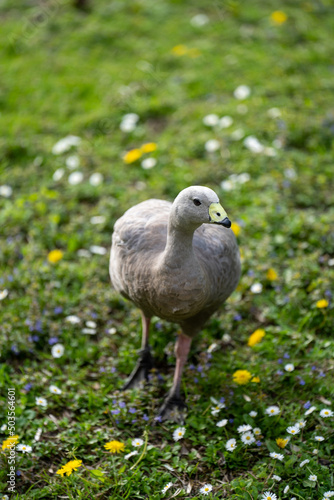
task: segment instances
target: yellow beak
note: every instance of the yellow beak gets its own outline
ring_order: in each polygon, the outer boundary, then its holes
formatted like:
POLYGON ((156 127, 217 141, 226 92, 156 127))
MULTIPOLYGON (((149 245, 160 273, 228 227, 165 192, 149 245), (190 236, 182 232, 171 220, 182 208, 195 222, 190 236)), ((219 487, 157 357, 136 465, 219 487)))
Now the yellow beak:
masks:
POLYGON ((209 212, 210 222, 222 225, 225 227, 230 228, 231 226, 231 221, 229 220, 226 212, 220 204, 221 203, 212 203, 209 207, 209 212))

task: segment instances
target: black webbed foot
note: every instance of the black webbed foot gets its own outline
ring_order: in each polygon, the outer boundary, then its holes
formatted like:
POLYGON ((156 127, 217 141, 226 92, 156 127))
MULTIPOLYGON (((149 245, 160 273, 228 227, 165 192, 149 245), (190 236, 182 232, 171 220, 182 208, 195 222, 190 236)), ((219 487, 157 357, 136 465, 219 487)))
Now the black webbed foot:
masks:
POLYGON ((153 367, 153 358, 150 351, 149 347, 139 351, 139 357, 136 365, 125 384, 122 388, 122 390, 125 390, 137 388, 141 385, 148 380, 150 371, 153 367))
POLYGON ((165 399, 159 411, 159 415, 162 421, 168 420, 173 421, 179 423, 183 423, 185 419, 185 415, 188 407, 184 400, 180 396, 173 394, 168 394, 165 399))

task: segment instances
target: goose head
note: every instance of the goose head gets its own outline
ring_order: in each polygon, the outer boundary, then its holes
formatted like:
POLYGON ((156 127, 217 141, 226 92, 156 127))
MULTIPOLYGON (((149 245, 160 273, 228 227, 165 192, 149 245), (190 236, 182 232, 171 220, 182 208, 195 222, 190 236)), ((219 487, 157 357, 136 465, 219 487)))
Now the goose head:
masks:
POLYGON ((202 186, 191 186, 181 191, 174 201, 172 206, 170 222, 173 226, 184 230, 188 229, 192 231, 204 223, 209 223, 218 224, 230 228, 231 224, 226 212, 220 203, 217 194, 209 188, 202 186))

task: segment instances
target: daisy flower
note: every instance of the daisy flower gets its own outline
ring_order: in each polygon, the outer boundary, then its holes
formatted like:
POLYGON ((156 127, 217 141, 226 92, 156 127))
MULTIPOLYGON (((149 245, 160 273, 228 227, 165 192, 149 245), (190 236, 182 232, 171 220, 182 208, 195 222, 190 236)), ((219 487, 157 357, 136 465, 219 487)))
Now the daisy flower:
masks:
POLYGON ((224 419, 222 420, 218 422, 217 422, 216 426, 221 427, 225 426, 228 422, 228 420, 226 419, 224 419))
POLYGON ((220 143, 219 141, 215 139, 211 139, 206 142, 204 148, 205 146, 205 150, 210 153, 213 152, 218 151, 216 150, 220 149, 220 143))
POLYGON ((82 172, 80 171, 76 171, 72 173, 71 173, 68 178, 68 183, 74 186, 80 184, 83 180, 84 176, 82 172))
POLYGON ((28 445, 22 444, 18 444, 17 447, 16 447, 18 451, 21 451, 25 453, 30 453, 32 451, 32 447, 28 445))
POLYGON ((79 317, 75 315, 70 315, 66 317, 65 320, 72 324, 77 324, 81 322, 79 321, 81 321, 79 317))
POLYGON ((41 397, 37 397, 36 396, 35 401, 38 406, 41 406, 46 407, 47 405, 47 400, 45 398, 41 397))
POLYGON ((219 119, 218 115, 214 114, 209 114, 204 117, 203 120, 204 125, 211 127, 215 126, 219 123, 219 119))
POLYGON ((281 477, 277 475, 273 475, 272 478, 274 480, 279 482, 280 480, 281 482, 281 477))
POLYGON ((270 416, 274 416, 279 414, 280 412, 280 410, 278 406, 269 406, 271 407, 266 408, 265 413, 270 416))
POLYGON ((237 430, 240 434, 241 433, 247 432, 252 430, 252 427, 250 425, 246 424, 244 425, 242 425, 237 428, 237 430))
POLYGON ((256 441, 252 433, 250 432, 246 432, 242 434, 241 439, 243 443, 249 445, 256 441))
POLYGON ((269 491, 267 491, 262 495, 261 500, 277 500, 277 496, 269 491))
POLYGON ((235 89, 233 94, 235 98, 239 100, 243 100, 249 97, 251 93, 251 92, 250 88, 246 85, 240 85, 235 89))
POLYGON ((311 406, 304 414, 306 416, 310 414, 315 410, 316 410, 316 407, 315 406, 311 406))
POLYGON ((104 445, 104 448, 112 453, 118 453, 122 451, 124 451, 125 446, 124 443, 119 442, 119 441, 114 440, 109 442, 104 445))
POLYGON ((13 192, 12 188, 8 185, 1 185, 0 188, 0 196, 6 197, 7 198, 11 196, 13 192))
POLYGON ((210 484, 206 484, 198 491, 202 494, 207 495, 212 491, 212 485, 210 484))
POLYGON ((310 475, 308 479, 309 480, 315 482, 317 481, 317 476, 315 475, 310 475))
POLYGON ((290 488, 288 484, 284 489, 283 493, 286 494, 289 490, 290 488))
POLYGON ((225 408, 225 404, 221 403, 216 404, 214 407, 211 408, 211 414, 214 415, 218 414, 221 409, 225 408))
POLYGON ((252 293, 257 294, 258 294, 262 292, 263 286, 261 283, 255 282, 257 283, 252 284, 250 290, 252 293))
POLYGON ((287 364, 284 367, 285 371, 290 372, 294 371, 294 369, 295 369, 293 364, 291 363, 287 364))
POLYGON ((171 482, 167 483, 161 491, 163 493, 167 492, 168 489, 172 486, 174 485, 172 484, 174 483, 171 482))
POLYGON ((310 462, 310 460, 309 459, 305 459, 305 460, 301 462, 299 466, 302 468, 303 466, 310 462))
POLYGON ((302 420, 302 421, 297 422, 296 426, 297 426, 301 429, 305 427, 306 425, 306 421, 302 420))
POLYGON ((139 447, 143 445, 144 441, 142 439, 138 438, 137 438, 133 440, 132 441, 132 445, 136 447, 139 447))
POLYGON ((297 425, 291 426, 287 428, 287 432, 290 434, 294 435, 300 432, 300 427, 299 429, 298 423, 297 425))
POLYGON ((257 416, 257 412, 256 411, 252 411, 249 413, 249 417, 250 415, 253 419, 254 418, 257 416))
POLYGON ((329 498, 333 496, 334 496, 334 491, 328 491, 323 494, 325 498, 329 498))
POLYGON ((64 353, 64 346, 61 344, 56 344, 52 346, 51 353, 54 358, 60 358, 64 353))
POLYGON ((60 389, 54 385, 51 385, 49 388, 50 392, 56 394, 60 394, 62 393, 61 389, 60 389))
POLYGON ((277 459, 281 461, 283 461, 284 457, 284 456, 285 455, 281 454, 275 452, 271 452, 270 455, 271 458, 277 459))
POLYGON ((147 170, 152 168, 157 165, 157 160, 154 158, 150 157, 145 159, 141 162, 141 167, 145 170, 147 170))
POLYGON ((94 172, 90 177, 89 180, 89 182, 91 185, 96 187, 103 183, 104 178, 102 174, 98 172, 94 172))
POLYGON ((236 439, 232 438, 233 439, 228 440, 225 446, 226 446, 227 451, 233 451, 236 447, 236 439))
POLYGON ((183 438, 184 435, 186 430, 185 427, 180 427, 176 429, 175 429, 173 433, 173 437, 174 441, 177 441, 183 438))
POLYGON ((76 136, 70 135, 61 139, 53 146, 52 151, 53 154, 58 155, 66 152, 73 146, 78 146, 81 142, 81 138, 76 136))
POLYGON ((255 428, 254 427, 253 432, 255 436, 260 436, 262 433, 260 428, 255 428))
POLYGON ((136 450, 133 451, 124 456, 124 460, 125 458, 126 460, 133 456, 138 455, 138 451, 136 450))
POLYGON ((315 438, 314 439, 319 442, 323 441, 325 438, 321 436, 315 436, 315 438))
POLYGON ((334 415, 333 411, 332 411, 329 409, 322 409, 320 412, 320 416, 323 418, 332 417, 334 415))

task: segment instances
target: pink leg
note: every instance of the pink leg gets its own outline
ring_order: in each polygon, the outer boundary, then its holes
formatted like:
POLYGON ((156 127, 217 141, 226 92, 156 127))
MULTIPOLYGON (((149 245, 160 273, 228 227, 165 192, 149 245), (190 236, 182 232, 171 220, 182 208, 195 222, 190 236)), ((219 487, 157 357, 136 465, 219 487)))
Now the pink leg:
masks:
POLYGON ((169 393, 179 397, 180 395, 181 379, 184 367, 188 357, 192 340, 191 338, 181 333, 179 336, 175 345, 176 365, 174 374, 173 385, 169 393))

